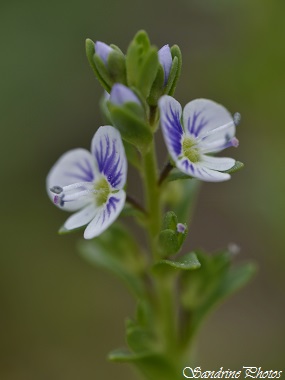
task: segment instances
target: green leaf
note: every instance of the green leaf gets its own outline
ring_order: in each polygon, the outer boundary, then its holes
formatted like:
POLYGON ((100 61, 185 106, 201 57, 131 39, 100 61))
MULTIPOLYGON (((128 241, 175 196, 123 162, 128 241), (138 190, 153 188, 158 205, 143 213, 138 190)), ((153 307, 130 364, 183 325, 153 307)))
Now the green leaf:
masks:
POLYGON ((165 214, 163 222, 163 228, 166 229, 170 229, 174 231, 176 231, 177 226, 178 222, 178 220, 176 215, 173 211, 169 211, 165 214))
POLYGON ((159 63, 157 49, 153 47, 149 50, 148 54, 145 55, 143 64, 140 71, 140 74, 137 81, 137 86, 144 97, 147 98, 149 95, 157 74, 159 63))
POLYGON ((236 267, 231 267, 232 255, 227 252, 223 252, 212 255, 207 255, 202 252, 198 252, 197 257, 201 264, 201 268, 196 272, 195 271, 190 273, 184 272, 181 278, 181 299, 183 306, 189 313, 186 312, 191 321, 191 326, 188 326, 188 334, 193 334, 201 324, 204 319, 215 306, 238 290, 247 283, 255 272, 255 266, 251 263, 242 264, 236 267))
POLYGON ((242 162, 238 161, 236 161, 234 166, 226 171, 223 172, 228 173, 230 174, 238 171, 244 167, 244 164, 242 162))
POLYGON ((158 241, 159 243, 159 248, 161 252, 161 256, 167 256, 172 255, 178 252, 179 248, 177 233, 171 229, 165 229, 160 232, 158 241))
POLYGON ((123 106, 117 106, 110 103, 108 106, 113 123, 121 133, 122 138, 136 147, 142 152, 146 152, 149 147, 149 145, 152 140, 152 134, 147 124, 141 119, 129 108, 127 103, 123 106))
POLYGON ((126 349, 118 349, 111 352, 108 357, 110 361, 121 362, 130 362, 137 366, 137 367, 144 375, 147 379, 154 380, 162 379, 165 380, 173 380, 177 378, 177 363, 172 364, 169 358, 165 357, 161 354, 151 352, 139 353, 134 353, 126 349))
POLYGON ((147 35, 145 31, 139 31, 135 36, 133 40, 130 44, 127 52, 126 59, 127 77, 128 85, 136 87, 137 79, 139 75, 141 65, 143 61, 144 56, 150 48, 150 43, 147 35))
POLYGON ((119 277, 137 297, 141 297, 144 291, 141 275, 145 264, 140 249, 135 241, 123 227, 117 224, 113 224, 112 226, 96 239, 88 241, 81 241, 79 245, 79 250, 82 256, 90 263, 99 267, 101 267, 110 271, 119 277))
POLYGON ((190 271, 198 269, 202 266, 201 265, 198 258, 197 257, 196 253, 192 252, 190 252, 173 260, 167 259, 169 260, 161 260, 156 263, 153 268, 155 272, 159 273, 173 271, 181 270, 184 271, 190 271))
POLYGON ((152 352, 156 349, 157 343, 155 340, 155 338, 150 330, 150 329, 143 327, 132 321, 129 321, 126 331, 126 337, 128 345, 134 352, 139 353, 152 352))
POLYGON ((138 354, 132 352, 128 349, 126 348, 122 348, 120 349, 116 349, 109 353, 108 358, 110 361, 119 362, 130 362, 137 361, 146 357, 151 356, 151 354, 144 353, 138 354))
POLYGON ((146 99, 149 96, 153 83, 156 77, 159 64, 157 49, 151 46, 147 35, 145 31, 139 31, 135 36, 133 40, 129 46, 126 57, 127 81, 129 86, 137 88, 146 99))

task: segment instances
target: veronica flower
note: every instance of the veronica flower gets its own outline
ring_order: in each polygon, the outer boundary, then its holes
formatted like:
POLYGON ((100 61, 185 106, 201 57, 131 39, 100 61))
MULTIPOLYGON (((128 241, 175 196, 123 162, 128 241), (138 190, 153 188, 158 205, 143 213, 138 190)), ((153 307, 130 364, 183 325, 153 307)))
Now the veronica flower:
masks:
POLYGON ((163 66, 164 72, 164 86, 166 85, 168 80, 169 74, 171 70, 172 64, 172 58, 171 51, 168 44, 166 45, 164 45, 158 52, 158 56, 160 64, 163 66))
POLYGON ((126 195, 123 189, 126 181, 127 165, 125 153, 120 134, 116 129, 111 126, 105 126, 98 129, 93 138, 91 145, 91 153, 84 149, 73 149, 63 155, 55 164, 48 175, 47 180, 47 188, 49 196, 58 207, 68 211, 78 211, 67 219, 63 227, 67 230, 72 230, 87 224, 84 234, 85 239, 90 239, 95 237, 102 233, 119 215, 125 203, 126 195))
POLYGON ((215 153, 232 146, 237 147, 239 142, 235 137, 235 128, 240 114, 235 114, 233 118, 229 112, 222 106, 210 100, 204 99, 197 99, 188 103, 183 110, 183 116, 181 105, 172 97, 165 95, 159 101, 160 114, 162 130, 169 153, 178 168, 187 175, 206 181, 216 182, 230 179, 229 173, 222 173, 235 165, 235 160, 231 158, 217 157, 209 156, 208 153, 215 153))

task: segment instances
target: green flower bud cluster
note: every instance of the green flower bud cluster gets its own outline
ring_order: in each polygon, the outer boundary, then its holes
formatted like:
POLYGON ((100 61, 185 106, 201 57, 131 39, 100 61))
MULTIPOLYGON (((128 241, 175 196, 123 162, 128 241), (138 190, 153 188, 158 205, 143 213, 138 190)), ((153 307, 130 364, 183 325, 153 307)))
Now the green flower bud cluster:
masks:
POLYGON ((91 39, 86 39, 86 51, 89 62, 98 80, 105 90, 110 94, 110 98, 107 97, 103 103, 103 108, 105 115, 116 127, 120 132, 123 139, 137 148, 141 153, 145 153, 148 149, 153 137, 153 133, 157 127, 158 116, 157 105, 159 98, 163 95, 173 95, 181 72, 182 58, 179 47, 175 45, 170 48, 166 44, 162 49, 158 50, 155 46, 151 45, 146 31, 139 31, 130 44, 125 55, 117 46, 112 44, 109 46, 101 42, 94 43, 91 39), (126 87, 121 87, 121 101, 119 102, 112 96, 113 88, 119 84, 126 87), (125 88, 130 89, 133 93, 137 100, 129 96, 125 88))
POLYGON ((161 252, 161 256, 164 257, 175 254, 180 250, 185 239, 187 235, 188 231, 186 224, 179 223, 176 215, 172 210, 166 213, 164 219, 163 228, 160 233, 158 240, 159 248, 161 252))

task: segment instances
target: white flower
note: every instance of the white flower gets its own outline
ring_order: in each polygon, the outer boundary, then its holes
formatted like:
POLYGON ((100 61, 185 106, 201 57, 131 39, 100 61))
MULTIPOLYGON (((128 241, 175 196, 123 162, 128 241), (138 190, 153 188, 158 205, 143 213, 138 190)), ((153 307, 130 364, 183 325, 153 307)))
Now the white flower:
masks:
POLYGON ((232 168, 235 164, 235 160, 231 158, 217 157, 209 156, 208 153, 215 153, 231 146, 238 147, 238 141, 235 137, 235 121, 228 111, 222 106, 210 100, 204 99, 197 99, 190 102, 185 106, 182 117, 182 109, 180 104, 172 97, 165 95, 159 101, 160 114, 162 130, 169 153, 179 170, 190 176, 206 181, 214 182, 223 181, 230 179, 230 174, 222 172, 232 168))
POLYGON ((64 154, 55 164, 48 175, 47 180, 47 190, 50 197, 57 206, 67 211, 78 211, 68 218, 64 225, 65 229, 70 230, 78 228, 87 224, 84 234, 85 239, 90 239, 95 237, 102 233, 119 215, 124 205, 126 197, 126 193, 123 189, 126 181, 127 169, 127 162, 120 134, 113 126, 103 126, 98 129, 93 138, 91 146, 91 153, 84 149, 74 149, 64 154))

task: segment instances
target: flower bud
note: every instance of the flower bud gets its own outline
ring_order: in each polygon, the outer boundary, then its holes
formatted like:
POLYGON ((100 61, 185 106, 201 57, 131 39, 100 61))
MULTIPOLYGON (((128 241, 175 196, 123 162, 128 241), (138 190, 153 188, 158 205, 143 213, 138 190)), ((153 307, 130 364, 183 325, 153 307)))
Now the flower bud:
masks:
POLYGON ((160 233, 158 239, 158 243, 162 258, 163 257, 178 253, 187 235, 188 230, 186 224, 178 223, 176 214, 172 211, 168 211, 165 215, 164 218, 162 231, 160 233))
POLYGON ((165 94, 173 95, 176 87, 177 82, 181 72, 182 56, 179 48, 176 44, 170 48, 168 44, 165 44, 158 52, 158 59, 160 64, 148 98, 147 100, 149 105, 156 107, 161 96, 165 94))
POLYGON ((126 68, 125 57, 121 50, 114 45, 110 46, 98 40, 95 44, 92 40, 88 39, 86 41, 86 53, 90 64, 96 76, 100 83, 107 92, 109 93, 114 83, 126 83, 126 68))
POLYGON ((145 109, 139 99, 131 89, 117 82, 111 89, 109 101, 106 102, 113 125, 119 130, 123 139, 134 146, 142 152, 146 152, 152 139, 152 133, 146 121, 145 109))
POLYGON ((121 84, 117 83, 112 87, 109 100, 112 104, 119 106, 123 106, 126 103, 133 102, 131 103, 136 103, 141 106, 141 103, 138 98, 134 93, 134 92, 127 87, 121 84))
POLYGON ((100 41, 98 41, 94 44, 95 48, 95 53, 102 59, 105 64, 106 66, 107 64, 108 56, 114 49, 111 48, 111 47, 104 43, 100 41))
POLYGON ((164 45, 158 52, 158 56, 160 64, 163 66, 164 72, 164 87, 167 83, 170 72, 172 64, 172 58, 171 51, 168 44, 166 45, 164 45))

